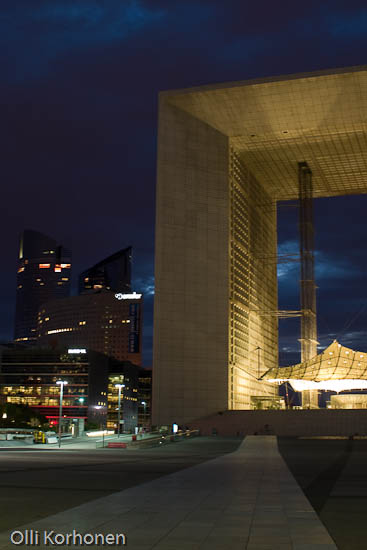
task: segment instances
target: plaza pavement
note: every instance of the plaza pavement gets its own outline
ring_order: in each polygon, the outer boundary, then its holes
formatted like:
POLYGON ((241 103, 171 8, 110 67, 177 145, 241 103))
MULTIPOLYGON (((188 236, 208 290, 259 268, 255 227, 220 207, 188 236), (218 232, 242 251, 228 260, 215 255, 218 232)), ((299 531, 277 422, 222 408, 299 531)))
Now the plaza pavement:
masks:
MULTIPOLYGON (((210 550, 240 550, 331 550, 337 548, 321 522, 291 474, 279 453, 275 436, 247 436, 237 451, 191 467, 98 499, 17 528, 17 530, 53 530, 57 533, 69 533, 74 529, 81 533, 124 533, 126 537, 126 547, 133 550, 210 550)), ((16 548, 9 541, 10 532, 2 532, 0 536, 0 549, 16 548)), ((51 548, 41 544, 36 548, 51 548)), ((80 548, 80 546, 68 546, 68 548, 80 548)))

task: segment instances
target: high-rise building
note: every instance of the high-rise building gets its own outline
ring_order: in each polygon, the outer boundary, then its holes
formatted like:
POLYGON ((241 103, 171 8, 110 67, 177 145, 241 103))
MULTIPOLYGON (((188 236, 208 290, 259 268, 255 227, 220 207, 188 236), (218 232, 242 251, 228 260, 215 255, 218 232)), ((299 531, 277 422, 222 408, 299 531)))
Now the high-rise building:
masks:
POLYGON ((39 314, 37 331, 39 345, 44 346, 77 348, 82 347, 102 353, 121 361, 128 361, 140 366, 142 354, 142 312, 143 302, 141 294, 133 293, 128 294, 116 293, 106 290, 99 290, 91 294, 87 294, 50 301, 42 305, 39 314))
POLYGON ((79 277, 79 294, 90 292, 103 289, 115 292, 127 293, 131 291, 131 274, 132 248, 129 247, 116 253, 97 263, 97 264, 81 273, 79 277))
POLYGON ((40 306, 47 301, 58 298, 64 298, 70 294, 71 252, 65 248, 55 240, 41 233, 31 230, 26 230, 21 234, 18 261, 16 299, 15 332, 14 337, 17 342, 31 343, 37 340, 37 317, 40 306))

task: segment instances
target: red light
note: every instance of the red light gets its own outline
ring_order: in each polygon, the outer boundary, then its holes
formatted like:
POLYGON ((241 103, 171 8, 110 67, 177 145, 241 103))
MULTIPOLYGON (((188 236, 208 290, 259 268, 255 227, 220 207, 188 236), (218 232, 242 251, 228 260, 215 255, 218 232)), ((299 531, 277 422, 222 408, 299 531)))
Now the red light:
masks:
POLYGON ((39 264, 39 269, 44 269, 49 268, 52 266, 49 264, 39 264))

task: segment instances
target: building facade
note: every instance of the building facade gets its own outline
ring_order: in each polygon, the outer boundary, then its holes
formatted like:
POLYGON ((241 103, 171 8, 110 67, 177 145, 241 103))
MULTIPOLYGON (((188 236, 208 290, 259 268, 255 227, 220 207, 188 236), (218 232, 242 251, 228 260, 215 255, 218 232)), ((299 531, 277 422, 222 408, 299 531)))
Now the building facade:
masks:
POLYGON ((21 347, 11 347, 1 346, 0 353, 0 402, 27 405, 42 415, 53 425, 57 425, 59 417, 60 391, 59 380, 66 381, 63 391, 62 413, 64 419, 68 420, 72 419, 90 421, 96 421, 107 407, 107 395, 109 360, 106 356, 83 349, 70 349, 56 350, 21 347))
POLYGON ((70 294, 71 252, 51 238, 38 232, 30 230, 26 230, 21 234, 18 258, 16 298, 15 330, 14 335, 16 342, 33 343, 37 342, 37 316, 40 305, 49 300, 66 297, 70 294))
POLYGON ((146 429, 151 429, 151 415, 152 393, 152 369, 146 368, 139 369, 138 382, 138 423, 139 427, 146 429))
POLYGON ((79 277, 79 294, 103 289, 118 293, 131 293, 131 276, 132 254, 132 246, 120 251, 97 263, 97 264, 81 273, 79 277))
POLYGON ((143 298, 141 294, 133 293, 128 294, 116 293, 106 290, 94 290, 94 294, 86 294, 47 302, 40 308, 37 328, 38 344, 42 346, 79 348, 83 347, 115 358, 120 361, 129 361, 137 365, 141 365, 142 351, 142 328, 143 298))
POLYGON ((299 199, 298 163, 307 163, 312 174, 313 197, 326 197, 367 192, 366 137, 367 106, 364 97, 367 81, 367 67, 351 68, 207 86, 193 89, 165 92, 160 95, 158 144, 158 174, 156 202, 155 291, 153 363, 153 424, 185 423, 193 419, 227 410, 250 409, 253 399, 277 395, 275 384, 260 379, 263 373, 278 366, 277 320, 278 316, 276 263, 277 249, 276 201, 299 199))
POLYGON ((134 433, 138 425, 138 379, 139 367, 129 362, 121 362, 113 361, 109 369, 108 386, 108 400, 107 423, 107 428, 118 431, 118 421, 120 417, 120 433, 134 433), (120 402, 120 415, 118 414, 119 400, 120 402), (120 385, 120 401, 119 398, 119 390, 118 385, 120 385))
POLYGON ((73 421, 89 422, 99 427, 117 430, 118 414, 118 391, 117 384, 121 384, 120 406, 121 432, 134 432, 138 424, 138 383, 139 367, 127 361, 121 362, 103 354, 82 348, 51 349, 22 347, 0 346, 0 404, 10 404, 27 405, 40 414, 53 426, 57 426, 59 419, 60 387, 56 382, 61 380, 67 382, 63 388, 62 414, 64 425, 73 421))

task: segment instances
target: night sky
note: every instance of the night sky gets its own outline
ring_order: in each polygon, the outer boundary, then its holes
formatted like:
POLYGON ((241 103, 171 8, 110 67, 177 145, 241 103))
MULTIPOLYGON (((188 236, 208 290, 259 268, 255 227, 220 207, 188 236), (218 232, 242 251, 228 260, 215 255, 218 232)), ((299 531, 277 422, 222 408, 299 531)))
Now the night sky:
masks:
MULTIPOLYGON (((157 112, 157 94, 161 90, 363 64, 367 63, 367 8, 364 2, 344 1, 293 1, 195 0, 2 0, 0 9, 1 197, 0 341, 9 340, 13 335, 18 237, 24 227, 44 232, 72 249, 74 292, 78 273, 121 248, 132 245, 134 250, 133 288, 145 293, 144 366, 151 365, 153 299, 154 295, 154 236, 157 112)), ((316 253, 320 344, 327 345, 337 336, 344 345, 366 350, 367 294, 366 262, 367 224, 367 200, 365 196, 315 200, 316 253)), ((281 309, 298 309, 298 265, 292 263, 279 266, 279 300, 281 309)), ((279 246, 281 252, 297 252, 297 209, 281 205, 279 209, 279 246)), ((299 321, 292 319, 281 321, 281 364, 298 361, 299 321)))

